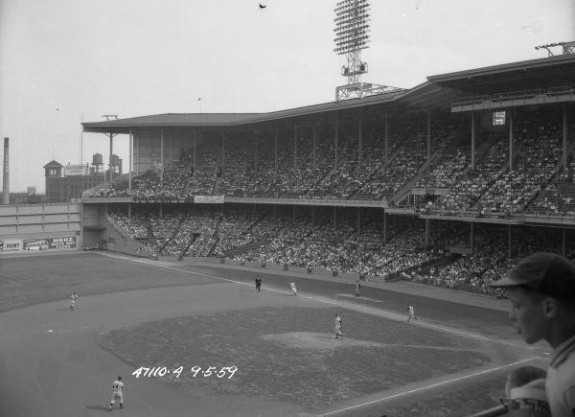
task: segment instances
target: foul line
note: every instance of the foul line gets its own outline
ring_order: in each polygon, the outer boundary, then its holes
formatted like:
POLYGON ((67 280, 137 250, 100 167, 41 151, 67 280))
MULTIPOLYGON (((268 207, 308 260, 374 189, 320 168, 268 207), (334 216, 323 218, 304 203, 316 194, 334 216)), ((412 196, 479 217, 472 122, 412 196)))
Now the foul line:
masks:
POLYGON ((317 417, 322 417, 329 416, 334 414, 359 408, 378 403, 387 401, 404 396, 427 390, 435 388, 444 385, 450 384, 484 374, 496 371, 515 366, 519 364, 538 359, 535 357, 523 359, 519 361, 493 368, 473 373, 460 377, 436 383, 422 387, 405 391, 375 400, 370 401, 360 404, 348 407, 322 414, 317 415, 317 417))
MULTIPOLYGON (((378 316, 383 316, 389 319, 400 321, 405 321, 405 315, 401 315, 390 311, 378 309, 373 307, 365 306, 354 303, 344 302, 334 299, 325 298, 320 296, 299 295, 298 298, 305 298, 327 304, 335 305, 344 308, 378 316)), ((533 351, 528 347, 512 342, 494 339, 475 333, 465 331, 445 326, 436 325, 423 321, 420 320, 411 322, 411 324, 461 336, 510 346, 515 348, 533 351)), ((125 257, 103 253, 101 255, 118 258, 132 262, 145 263, 161 268, 168 269, 193 275, 203 276, 228 282, 248 286, 255 285, 247 282, 238 281, 206 273, 191 271, 163 264, 157 264, 156 261, 151 261, 147 259, 133 259, 125 257)), ((261 289, 263 290, 283 294, 290 294, 289 290, 282 290, 266 287, 261 289)))

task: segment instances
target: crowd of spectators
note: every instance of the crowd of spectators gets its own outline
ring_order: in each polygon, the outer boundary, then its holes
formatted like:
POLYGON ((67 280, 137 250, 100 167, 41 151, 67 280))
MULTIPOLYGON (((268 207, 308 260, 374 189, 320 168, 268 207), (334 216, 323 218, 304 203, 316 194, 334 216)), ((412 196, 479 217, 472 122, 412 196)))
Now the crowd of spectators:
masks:
POLYGON ((179 160, 164 170, 158 162, 148 171, 134 178, 130 191, 125 178, 107 187, 98 187, 88 193, 92 197, 127 197, 138 203, 190 203, 197 195, 212 196, 318 199, 365 199, 396 203, 409 189, 430 192, 435 198, 403 200, 398 206, 422 201, 427 211, 474 213, 481 215, 511 215, 522 213, 575 216, 575 171, 573 161, 566 169, 561 166, 563 148, 561 121, 539 114, 519 120, 514 129, 513 155, 509 156, 509 139, 503 134, 480 132, 475 169, 471 167, 470 148, 460 127, 453 125, 433 125, 431 129, 430 166, 426 167, 429 153, 426 126, 410 125, 397 126, 389 133, 386 152, 382 131, 370 129, 360 143, 356 133, 345 131, 337 142, 329 129, 322 131, 313 141, 309 132, 276 139, 272 134, 260 135, 257 139, 245 137, 225 141, 225 148, 217 141, 182 150, 179 160))
POLYGON ((540 215, 575 216, 575 158, 566 167, 562 166, 562 131, 560 122, 537 115, 516 123, 513 135, 513 154, 509 155, 509 139, 503 134, 479 134, 482 139, 476 151, 476 166, 471 168, 470 146, 456 136, 457 126, 431 126, 431 148, 432 160, 428 160, 428 139, 425 125, 396 127, 388 136, 387 151, 380 131, 368 131, 361 143, 355 133, 343 132, 336 143, 332 134, 324 131, 312 141, 309 136, 298 134, 276 140, 270 135, 227 141, 225 147, 211 143, 182 151, 177 162, 165 170, 157 162, 148 172, 133 178, 130 191, 125 180, 91 190, 91 197, 127 197, 136 203, 130 217, 122 210, 109 213, 114 227, 123 235, 142 243, 161 256, 215 256, 259 264, 277 264, 342 273, 350 273, 373 279, 390 279, 401 277, 421 282, 497 295, 487 285, 508 270, 518 258, 537 250, 560 251, 561 236, 543 236, 541 231, 517 229, 511 244, 507 229, 477 227, 473 244, 469 242, 469 229, 455 222, 436 222, 427 237, 423 221, 415 217, 394 221, 384 242, 380 213, 363 217, 359 234, 353 213, 343 213, 335 218, 331 208, 317 208, 316 216, 282 212, 278 215, 268 210, 255 211, 194 209, 183 203, 191 202, 196 195, 314 199, 367 199, 392 201, 398 191, 412 188, 434 193, 435 198, 413 198, 406 201, 425 204, 425 211, 476 213, 478 217, 502 214, 526 213, 540 215), (168 203, 160 216, 152 203, 168 203))
POLYGON ((436 203, 436 208, 447 211, 466 211, 471 209, 494 181, 498 178, 500 172, 508 160, 508 147, 506 141, 501 139, 491 145, 483 156, 477 163, 474 170, 470 167, 459 176, 458 181, 454 181, 448 192, 436 203))
POLYGON ((498 178, 482 196, 478 202, 486 212, 505 212, 512 213, 524 210, 535 196, 537 192, 549 182, 557 167, 562 152, 558 126, 540 125, 535 131, 527 129, 523 130, 516 141, 516 146, 520 147, 520 152, 513 165, 513 170, 505 173, 498 178))
MULTIPOLYGON (((519 258, 540 250, 560 252, 562 238, 559 231, 535 228, 517 227, 512 234, 510 251, 509 230, 504 226, 487 225, 475 228, 473 250, 471 245, 469 226, 462 222, 435 221, 426 241, 425 222, 416 218, 396 217, 388 228, 388 241, 384 243, 382 225, 376 214, 364 216, 359 235, 351 214, 341 213, 335 226, 332 212, 327 209, 319 211, 314 222, 309 216, 282 213, 276 216, 270 211, 247 212, 230 210, 226 213, 207 210, 188 212, 176 208, 160 217, 156 211, 140 210, 129 217, 122 211, 111 212, 109 217, 118 231, 148 247, 150 252, 176 258, 213 256, 258 265, 274 264, 305 268, 315 271, 327 271, 352 274, 371 280, 406 279, 438 286, 461 289, 498 296, 502 294, 489 288, 489 284, 507 272, 519 258)), ((575 258, 574 249, 567 256, 575 258)))

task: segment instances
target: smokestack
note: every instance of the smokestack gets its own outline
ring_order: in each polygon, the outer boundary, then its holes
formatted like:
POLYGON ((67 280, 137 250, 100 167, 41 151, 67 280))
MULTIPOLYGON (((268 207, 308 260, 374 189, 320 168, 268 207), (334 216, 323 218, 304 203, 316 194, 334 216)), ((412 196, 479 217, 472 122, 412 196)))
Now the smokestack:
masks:
POLYGON ((9 187, 9 138, 5 136, 4 141, 4 159, 3 182, 3 195, 2 204, 7 205, 9 204, 10 200, 9 196, 10 192, 9 187))

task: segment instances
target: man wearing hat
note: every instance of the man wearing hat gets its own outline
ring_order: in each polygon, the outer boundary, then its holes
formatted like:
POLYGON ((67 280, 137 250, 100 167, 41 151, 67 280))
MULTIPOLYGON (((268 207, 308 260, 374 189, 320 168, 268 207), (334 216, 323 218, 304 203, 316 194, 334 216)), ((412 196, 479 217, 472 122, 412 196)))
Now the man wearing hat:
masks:
POLYGON ((575 265, 564 257, 549 253, 536 253, 520 261, 507 276, 495 282, 490 286, 505 289, 511 304, 510 319, 527 344, 532 344, 544 339, 554 349, 547 373, 546 390, 552 417, 575 417, 575 265))

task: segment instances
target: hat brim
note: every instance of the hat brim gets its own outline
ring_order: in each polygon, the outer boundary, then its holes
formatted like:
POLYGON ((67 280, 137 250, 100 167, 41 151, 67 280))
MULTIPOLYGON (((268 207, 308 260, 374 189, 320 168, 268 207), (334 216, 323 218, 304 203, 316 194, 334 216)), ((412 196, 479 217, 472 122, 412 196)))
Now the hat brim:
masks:
POLYGON ((493 287, 497 288, 502 287, 502 288, 509 287, 515 287, 525 285, 525 284, 512 279, 508 276, 496 281, 489 285, 489 287, 493 287))

